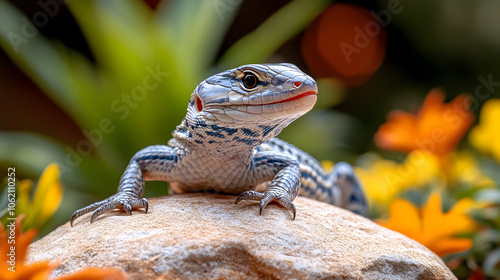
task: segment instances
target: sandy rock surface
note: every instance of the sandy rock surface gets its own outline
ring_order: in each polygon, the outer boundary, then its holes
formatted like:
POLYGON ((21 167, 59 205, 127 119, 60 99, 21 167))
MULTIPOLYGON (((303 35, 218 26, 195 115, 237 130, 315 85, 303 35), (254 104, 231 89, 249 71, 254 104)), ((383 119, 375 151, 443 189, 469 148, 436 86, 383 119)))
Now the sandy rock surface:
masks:
POLYGON ((400 234, 381 227, 369 220, 334 206, 302 197, 296 198, 294 202, 297 208, 297 217, 292 222, 290 212, 274 203, 268 205, 261 217, 258 213, 258 203, 243 202, 237 205, 233 204, 237 197, 212 194, 184 194, 149 199, 149 212, 135 211, 132 216, 116 211, 101 216, 93 224, 89 223, 90 213, 76 220, 73 229, 66 223, 30 246, 29 261, 50 260, 59 260, 62 264, 55 272, 53 276, 92 266, 117 268, 127 273, 133 279, 339 279, 457 279, 439 257, 418 243, 400 234))

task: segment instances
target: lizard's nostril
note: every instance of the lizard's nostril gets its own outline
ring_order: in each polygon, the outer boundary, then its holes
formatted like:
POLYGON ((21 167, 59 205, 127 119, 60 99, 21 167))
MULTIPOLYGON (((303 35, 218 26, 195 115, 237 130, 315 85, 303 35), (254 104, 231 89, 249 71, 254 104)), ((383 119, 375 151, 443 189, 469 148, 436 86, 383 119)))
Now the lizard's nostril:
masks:
POLYGON ((302 82, 298 81, 297 81, 293 83, 296 88, 300 87, 302 84, 302 82))

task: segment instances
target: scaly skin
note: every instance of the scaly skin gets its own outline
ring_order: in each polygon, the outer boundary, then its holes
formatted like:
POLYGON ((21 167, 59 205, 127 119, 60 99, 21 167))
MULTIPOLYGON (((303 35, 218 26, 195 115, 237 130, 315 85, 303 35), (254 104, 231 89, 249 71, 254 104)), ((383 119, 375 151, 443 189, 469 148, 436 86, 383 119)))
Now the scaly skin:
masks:
POLYGON ((276 64, 258 64, 246 65, 211 76, 198 85, 191 96, 186 116, 173 133, 168 145, 158 145, 146 147, 134 155, 121 178, 117 193, 106 199, 78 210, 71 217, 71 226, 75 219, 88 212, 94 211, 91 222, 106 211, 123 208, 129 214, 134 209, 144 208, 148 211, 148 201, 142 197, 146 181, 160 180, 169 182, 172 189, 177 193, 210 191, 233 194, 240 194, 236 201, 260 201, 260 214, 270 201, 276 201, 292 212, 292 219, 296 218, 296 210, 293 201, 298 194, 343 207, 365 216, 367 209, 367 203, 361 187, 351 166, 346 163, 338 163, 329 175, 319 162, 306 153, 287 143, 274 137, 290 123, 312 109, 316 101, 317 87, 315 81, 292 64, 276 64))

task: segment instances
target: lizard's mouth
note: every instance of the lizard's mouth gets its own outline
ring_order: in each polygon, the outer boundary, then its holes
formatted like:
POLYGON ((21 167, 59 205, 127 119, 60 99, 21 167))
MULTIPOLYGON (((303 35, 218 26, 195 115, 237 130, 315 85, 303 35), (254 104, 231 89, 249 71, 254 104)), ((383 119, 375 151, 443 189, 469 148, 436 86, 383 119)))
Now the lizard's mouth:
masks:
POLYGON ((303 98, 308 96, 317 95, 317 92, 315 91, 309 91, 305 92, 296 96, 283 100, 275 102, 263 104, 265 105, 269 105, 283 103, 289 102, 303 98))

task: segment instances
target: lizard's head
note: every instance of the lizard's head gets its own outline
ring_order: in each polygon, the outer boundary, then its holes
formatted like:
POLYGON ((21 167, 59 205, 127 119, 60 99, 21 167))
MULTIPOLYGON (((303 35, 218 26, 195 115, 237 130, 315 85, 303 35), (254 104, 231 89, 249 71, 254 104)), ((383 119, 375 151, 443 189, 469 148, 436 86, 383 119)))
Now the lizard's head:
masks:
POLYGON ((279 64, 252 64, 225 71, 210 77, 198 85, 191 97, 188 109, 188 118, 194 123, 202 121, 208 125, 216 125, 222 127, 229 127, 238 128, 259 125, 271 125, 283 122, 287 124, 304 114, 313 108, 317 98, 317 89, 316 82, 309 76, 304 73, 295 65, 286 63, 279 64))
POLYGON ((211 76, 198 85, 191 96, 186 116, 183 122, 174 133, 175 138, 184 138, 203 146, 211 144, 221 147, 223 142, 233 140, 239 142, 245 142, 246 146, 255 146, 266 141, 280 133, 282 129, 294 120, 312 109, 317 99, 317 86, 315 81, 293 64, 282 63, 280 64, 252 64, 242 66, 211 76))

